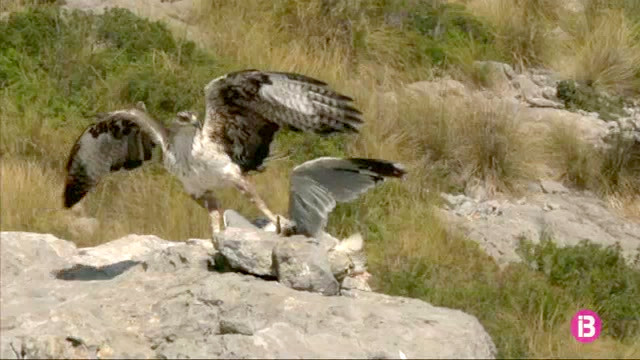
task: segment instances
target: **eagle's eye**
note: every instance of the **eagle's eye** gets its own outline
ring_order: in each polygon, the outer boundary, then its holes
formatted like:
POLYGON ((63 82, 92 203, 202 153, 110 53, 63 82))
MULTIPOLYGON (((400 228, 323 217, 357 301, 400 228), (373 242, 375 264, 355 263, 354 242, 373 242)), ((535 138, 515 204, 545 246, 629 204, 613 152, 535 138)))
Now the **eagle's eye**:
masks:
POLYGON ((179 112, 177 115, 177 120, 181 123, 190 123, 191 121, 191 115, 185 112, 179 112))

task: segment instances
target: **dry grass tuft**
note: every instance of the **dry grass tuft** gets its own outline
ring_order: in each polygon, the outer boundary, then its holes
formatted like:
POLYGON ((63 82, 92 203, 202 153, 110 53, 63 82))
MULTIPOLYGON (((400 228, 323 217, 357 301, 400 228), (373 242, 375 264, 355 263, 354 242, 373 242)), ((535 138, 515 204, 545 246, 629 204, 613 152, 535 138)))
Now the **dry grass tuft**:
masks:
POLYGON ((561 175, 564 180, 576 187, 580 189, 586 189, 596 187, 596 181, 598 162, 596 151, 593 147, 581 140, 574 129, 568 126, 559 125, 550 132, 546 147, 549 152, 549 158, 555 162, 555 167, 561 170, 561 175))
POLYGON ((622 11, 607 10, 596 12, 591 15, 584 15, 573 31, 573 41, 567 43, 566 55, 560 58, 559 63, 554 66, 567 76, 576 80, 592 84, 609 91, 621 93, 640 92, 640 24, 631 22, 622 11))
POLYGON ((3 205, 0 209, 1 219, 0 228, 4 231, 31 231, 56 234, 54 235, 74 241, 79 246, 93 246, 131 233, 144 234, 155 234, 169 240, 184 240, 195 237, 210 238, 209 219, 205 211, 192 202, 182 190, 181 186, 168 177, 160 177, 139 172, 115 174, 101 183, 82 203, 83 210, 63 210, 62 205, 62 192, 64 181, 64 174, 56 168, 51 168, 37 161, 14 159, 4 159, 0 162, 1 178, 0 196, 3 205), (74 223, 81 217, 86 215, 97 218, 99 225, 93 234, 80 231, 74 223))
MULTIPOLYGON (((36 161, 26 161, 1 157, 0 162, 0 196, 2 203, 0 210, 0 229, 5 230, 23 230, 46 232, 51 232, 61 215, 60 211, 60 192, 51 189, 61 189, 63 182, 62 177, 50 168, 44 167, 36 161)), ((64 229, 58 228, 58 232, 64 229)))
POLYGON ((451 186, 463 189, 466 181, 476 177, 483 180, 491 190, 512 192, 519 181, 532 175, 532 169, 527 165, 531 162, 530 141, 519 133, 515 110, 504 104, 489 102, 485 99, 473 97, 467 98, 446 97, 442 98, 418 97, 407 92, 400 98, 395 107, 391 106, 387 109, 387 121, 397 122, 399 131, 406 139, 403 157, 432 170, 431 182, 421 184, 426 187, 432 187, 435 183, 442 187, 442 191, 451 190, 451 186))
POLYGON ((480 16, 493 25, 496 38, 496 46, 516 64, 531 65, 537 65, 546 63, 556 50, 555 40, 551 33, 553 22, 557 20, 562 6, 559 2, 552 0, 478 0, 470 2, 469 6, 480 16))
POLYGON ((597 149, 579 138, 574 129, 567 126, 558 125, 550 133, 546 146, 549 157, 556 167, 562 171, 563 178, 572 185, 580 189, 587 189, 599 194, 604 197, 608 197, 613 204, 617 204, 613 208, 622 208, 633 217, 640 197, 640 148, 637 143, 622 136, 615 136, 602 149, 597 149))

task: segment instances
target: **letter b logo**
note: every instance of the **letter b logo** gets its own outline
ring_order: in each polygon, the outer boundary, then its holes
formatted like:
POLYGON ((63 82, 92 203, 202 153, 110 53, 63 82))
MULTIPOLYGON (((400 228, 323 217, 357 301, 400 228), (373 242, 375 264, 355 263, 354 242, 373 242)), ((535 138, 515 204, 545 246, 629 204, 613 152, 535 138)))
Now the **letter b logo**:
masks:
POLYGON ((599 337, 601 329, 601 321, 598 315, 594 312, 588 309, 584 309, 577 312, 572 319, 571 328, 572 335, 580 342, 587 343, 593 341, 599 337))

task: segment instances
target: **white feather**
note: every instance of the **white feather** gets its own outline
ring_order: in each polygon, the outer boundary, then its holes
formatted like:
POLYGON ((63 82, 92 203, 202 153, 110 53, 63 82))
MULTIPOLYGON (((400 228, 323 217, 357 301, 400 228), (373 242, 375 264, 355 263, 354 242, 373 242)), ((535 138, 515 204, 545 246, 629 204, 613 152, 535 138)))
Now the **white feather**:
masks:
POLYGON ((298 111, 306 115, 314 115, 316 112, 312 100, 302 94, 290 90, 281 86, 269 85, 263 85, 259 91, 260 95, 265 98, 278 103, 290 109, 298 111))
POLYGON ((364 242, 361 233, 356 233, 342 240, 335 248, 335 250, 349 254, 357 252, 362 250, 364 242))

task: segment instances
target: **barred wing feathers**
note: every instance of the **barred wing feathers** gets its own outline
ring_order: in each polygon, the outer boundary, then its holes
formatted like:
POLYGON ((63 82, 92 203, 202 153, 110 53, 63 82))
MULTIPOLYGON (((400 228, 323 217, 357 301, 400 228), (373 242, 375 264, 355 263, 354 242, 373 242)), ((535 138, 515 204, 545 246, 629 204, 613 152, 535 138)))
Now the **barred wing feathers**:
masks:
POLYGON ((348 202, 353 200, 388 177, 402 178, 406 173, 402 165, 383 160, 356 158, 342 158, 323 157, 303 163, 295 168, 291 176, 289 214, 291 220, 295 222, 297 233, 313 237, 326 227, 329 213, 335 208, 337 202, 348 202))
POLYGON ((130 170, 141 166, 144 162, 152 159, 152 150, 158 144, 165 150, 167 145, 167 134, 165 128, 147 115, 144 111, 132 109, 111 112, 103 115, 97 122, 87 127, 72 147, 67 163, 66 169, 67 173, 64 194, 64 207, 69 208, 81 200, 99 181, 105 174, 122 169, 130 170))
POLYGON ((302 75, 282 72, 263 72, 255 70, 245 70, 228 74, 213 80, 205 87, 206 109, 205 129, 214 141, 222 143, 227 154, 241 167, 244 172, 258 169, 269 153, 269 146, 280 127, 285 127, 293 130, 325 134, 340 132, 358 132, 362 122, 361 112, 352 105, 352 99, 329 88, 325 82, 302 75))

